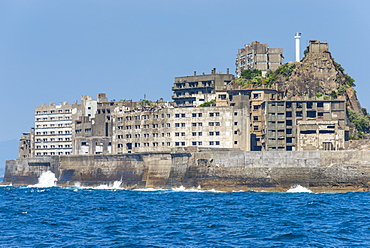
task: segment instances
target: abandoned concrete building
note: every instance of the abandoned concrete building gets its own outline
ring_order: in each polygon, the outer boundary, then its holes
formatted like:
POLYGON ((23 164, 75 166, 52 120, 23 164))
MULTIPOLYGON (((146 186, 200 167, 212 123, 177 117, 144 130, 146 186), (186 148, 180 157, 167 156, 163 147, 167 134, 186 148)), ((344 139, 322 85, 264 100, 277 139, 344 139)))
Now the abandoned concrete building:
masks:
POLYGON ((216 73, 216 68, 214 68, 210 74, 197 75, 195 71, 193 76, 175 77, 174 87, 172 87, 173 93, 174 91, 172 98, 177 106, 198 106, 203 103, 215 99, 215 87, 222 86, 230 84, 234 80, 234 75, 230 74, 228 68, 226 74, 220 72, 216 73))
POLYGON ((282 63, 284 58, 282 53, 284 49, 280 48, 269 48, 267 44, 259 44, 261 43, 256 41, 249 44, 245 44, 243 49, 238 49, 238 53, 236 56, 236 63, 235 61, 236 69, 236 74, 239 78, 243 70, 250 69, 257 69, 262 71, 262 75, 264 76, 268 70, 276 70, 282 63))
POLYGON ((261 143, 261 149, 266 151, 281 150, 285 150, 289 151, 296 150, 339 150, 344 149, 344 142, 349 129, 347 121, 345 99, 331 100, 320 100, 285 99, 279 100, 266 101, 262 105, 262 109, 265 114, 263 116, 263 125, 262 129, 264 134, 261 143))

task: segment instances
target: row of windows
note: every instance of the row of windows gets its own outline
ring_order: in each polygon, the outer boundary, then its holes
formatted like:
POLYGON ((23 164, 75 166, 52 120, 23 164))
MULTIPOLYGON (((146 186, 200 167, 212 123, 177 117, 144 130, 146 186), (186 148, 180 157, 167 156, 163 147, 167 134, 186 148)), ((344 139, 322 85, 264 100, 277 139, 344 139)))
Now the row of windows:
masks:
MULTIPOLYGON (((40 153, 42 152, 38 152, 37 151, 36 156, 47 156, 56 155, 56 154, 55 152, 49 152, 51 153, 46 152, 40 153)), ((68 152, 63 152, 65 153, 61 152, 56 153, 58 154, 59 155, 69 155, 72 153, 68 152)))
MULTIPOLYGON (((102 142, 95 142, 95 145, 98 146, 102 146, 105 144, 102 142)), ((89 143, 87 142, 81 142, 81 146, 89 146, 89 143)), ((111 146, 111 142, 108 142, 108 146, 111 146)))
MULTIPOLYGON (((322 112, 317 112, 315 110, 310 110, 312 111, 306 111, 306 116, 309 118, 316 118, 316 113, 317 113, 317 116, 320 117, 324 116, 324 113, 322 112)), ((303 111, 296 111, 295 113, 296 117, 303 117, 303 111)), ((274 116, 276 115, 279 116, 283 117, 284 115, 284 113, 269 113, 269 115, 274 116)), ((288 117, 292 117, 292 111, 287 111, 285 116, 288 117)))
POLYGON ((64 120, 69 120, 72 118, 69 116, 61 116, 57 117, 53 117, 47 118, 48 117, 38 118, 40 117, 36 118, 36 121, 49 121, 64 120))
POLYGON ((65 124, 60 123, 56 125, 54 124, 46 125, 48 124, 38 125, 40 124, 36 125, 36 128, 47 128, 62 127, 71 127, 71 124, 69 123, 63 123, 65 124))
POLYGON ((71 139, 67 137, 68 138, 57 138, 59 139, 52 138, 48 139, 46 138, 40 139, 36 139, 36 142, 48 142, 63 141, 70 141, 71 139))
POLYGON ((57 110, 43 111, 36 111, 37 116, 39 114, 52 114, 59 113, 71 113, 71 110, 69 109, 65 109, 67 110, 64 110, 64 112, 63 111, 63 110, 57 110))
MULTIPOLYGON (((91 128, 88 128, 84 129, 84 132, 90 132, 93 130, 91 128)), ((82 131, 82 129, 79 129, 75 130, 75 133, 81 133, 82 131)))
MULTIPOLYGON (((142 129, 140 128, 147 129, 151 127, 154 128, 159 128, 159 124, 154 124, 148 125, 150 124, 146 124, 142 125, 133 125, 121 126, 117 126, 117 129, 120 130, 127 129, 125 130, 136 129, 142 129)), ((220 122, 210 122, 209 121, 208 126, 220 126, 220 122)), ((186 123, 175 123, 175 127, 185 127, 186 125, 186 123)), ((199 122, 201 123, 192 123, 192 126, 203 126, 203 123, 199 122)), ((170 127, 171 126, 170 123, 166 123, 166 126, 166 127, 170 127)), ((163 122, 160 127, 164 127, 165 125, 163 122)), ((237 125, 236 123, 235 125, 237 125)))
POLYGON ((63 148, 71 148, 71 145, 67 144, 68 145, 59 145, 55 146, 57 145, 53 145, 47 146, 49 145, 38 146, 40 145, 36 146, 36 149, 48 149, 63 148))
MULTIPOLYGON (((148 119, 151 117, 148 115, 137 115, 135 116, 126 116, 125 118, 121 117, 117 117, 117 121, 123 121, 123 119, 128 120, 143 120, 148 119)), ((175 114, 175 118, 185 118, 187 114, 183 113, 177 113, 179 114, 175 114)), ((218 112, 210 112, 209 115, 209 117, 214 117, 220 116, 220 113, 218 112)), ((203 113, 192 113, 192 117, 202 117, 203 115, 203 113)), ((171 115, 169 114, 161 114, 161 117, 164 118, 171 118, 171 115)), ((159 115, 157 114, 153 114, 153 119, 158 119, 159 117, 159 115)))
MULTIPOLYGON (((133 134, 135 135, 129 134, 124 135, 117 135, 117 139, 130 138, 134 137, 135 138, 140 138, 141 136, 141 134, 133 134)), ((150 134, 147 133, 143 134, 144 139, 145 138, 152 137, 159 137, 159 135, 158 133, 154 133, 150 134)), ((219 130, 214 132, 208 132, 208 135, 211 136, 219 136, 220 134, 219 130)), ((175 136, 184 136, 187 134, 184 132, 174 132, 175 136)), ((203 132, 192 132, 192 136, 203 136, 203 132)), ((171 133, 161 133, 161 137, 166 137, 164 136, 170 137, 171 135, 171 133)), ((238 132, 236 131, 235 131, 236 133, 238 132)))
POLYGON ((48 131, 40 132, 36 132, 36 135, 49 135, 64 134, 70 134, 71 132, 67 130, 68 131, 56 131, 58 132, 53 131, 47 132, 48 131))
MULTIPOLYGON (((146 147, 151 146, 155 147, 160 145, 159 144, 158 142, 154 142, 152 143, 142 143, 142 146, 146 147)), ((203 145, 203 142, 201 141, 193 141, 192 140, 191 145, 196 146, 198 145, 199 146, 203 145)), ((220 141, 210 141, 209 140, 208 145, 212 146, 215 145, 220 145, 220 141)), ((176 146, 186 146, 186 142, 174 142, 173 144, 176 146)), ((171 146, 171 142, 162 142, 161 145, 164 146, 171 146)), ((128 149, 132 149, 132 145, 131 143, 127 143, 126 146, 128 149)), ((135 143, 134 142, 133 147, 140 147, 141 145, 141 143, 135 143)), ((117 148, 122 148, 125 146, 122 144, 117 144, 117 148)))

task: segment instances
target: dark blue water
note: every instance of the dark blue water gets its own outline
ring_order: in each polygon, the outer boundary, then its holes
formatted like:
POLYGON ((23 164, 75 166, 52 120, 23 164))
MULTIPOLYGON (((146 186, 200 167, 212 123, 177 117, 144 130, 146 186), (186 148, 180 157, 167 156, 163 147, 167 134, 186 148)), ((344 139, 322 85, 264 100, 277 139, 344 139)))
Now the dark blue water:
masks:
POLYGON ((248 192, 226 193, 204 192, 146 191, 110 190, 63 188, 53 187, 46 188, 0 187, 0 218, 1 222, 0 247, 357 247, 370 247, 370 193, 319 193, 276 193, 248 192))

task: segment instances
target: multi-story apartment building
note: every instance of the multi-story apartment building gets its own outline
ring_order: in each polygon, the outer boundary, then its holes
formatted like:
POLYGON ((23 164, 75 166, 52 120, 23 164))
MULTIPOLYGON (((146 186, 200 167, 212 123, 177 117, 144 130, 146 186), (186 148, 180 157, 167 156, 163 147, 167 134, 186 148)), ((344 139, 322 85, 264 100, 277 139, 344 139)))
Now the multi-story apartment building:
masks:
POLYGON ((346 106, 345 99, 329 100, 319 100, 286 99, 280 100, 265 101, 262 105, 263 113, 263 132, 262 149, 267 151, 282 150, 292 151, 293 150, 339 150, 344 149, 344 142, 348 133, 348 126, 346 114, 346 106))
POLYGON ((34 143, 33 156, 69 155, 72 154, 72 114, 77 111, 78 106, 77 102, 70 104, 65 102, 58 104, 52 103, 49 105, 44 104, 35 108, 35 122, 33 140, 34 143))
POLYGON ((282 54, 283 50, 282 48, 269 48, 267 44, 259 44, 261 43, 256 41, 249 44, 245 44, 243 49, 238 49, 238 53, 236 56, 236 63, 235 61, 236 69, 236 74, 239 78, 242 71, 248 69, 257 69, 262 71, 262 75, 264 76, 268 70, 276 70, 282 63, 284 58, 282 54))
POLYGON ((234 75, 228 73, 228 69, 226 74, 216 73, 216 69, 214 68, 211 74, 196 75, 196 72, 193 76, 175 77, 174 87, 173 85, 172 89, 174 93, 172 97, 177 106, 198 106, 203 103, 215 99, 215 88, 219 86, 224 86, 229 84, 234 80, 234 75))
POLYGON ((171 148, 192 146, 216 148, 237 148, 243 150, 250 150, 248 108, 245 106, 226 106, 224 107, 202 107, 184 108, 162 107, 154 108, 150 110, 144 108, 139 110, 129 111, 116 111, 113 120, 113 130, 112 145, 114 154, 142 152, 151 152, 170 151, 171 148))

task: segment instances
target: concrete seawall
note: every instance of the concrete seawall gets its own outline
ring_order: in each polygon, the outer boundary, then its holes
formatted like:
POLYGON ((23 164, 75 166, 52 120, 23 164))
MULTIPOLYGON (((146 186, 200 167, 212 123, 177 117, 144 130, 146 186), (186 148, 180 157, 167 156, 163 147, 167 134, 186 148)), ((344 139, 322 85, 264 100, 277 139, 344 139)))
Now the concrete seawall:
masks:
POLYGON ((132 188, 169 188, 183 186, 187 188, 200 186, 204 189, 233 190, 249 190, 253 189, 275 191, 285 190, 297 184, 307 187, 315 191, 347 191, 370 190, 370 151, 304 151, 288 152, 282 151, 270 152, 247 152, 232 150, 206 150, 193 152, 185 151, 170 153, 149 153, 114 155, 76 156, 55 156, 44 158, 34 158, 11 160, 7 160, 4 182, 16 185, 35 184, 43 171, 53 171, 58 179, 58 185, 63 186, 74 185, 77 181, 86 186, 94 186, 111 183, 115 181, 121 181, 123 187, 132 188))

